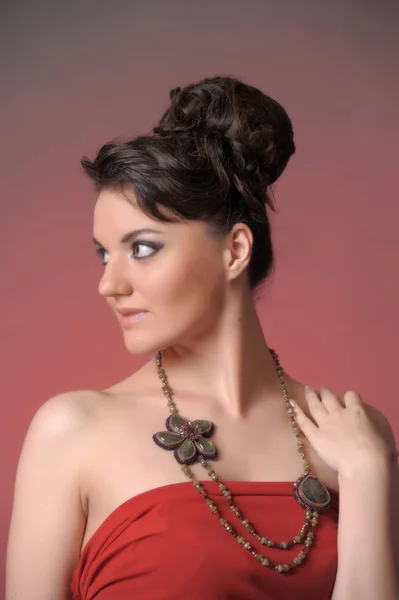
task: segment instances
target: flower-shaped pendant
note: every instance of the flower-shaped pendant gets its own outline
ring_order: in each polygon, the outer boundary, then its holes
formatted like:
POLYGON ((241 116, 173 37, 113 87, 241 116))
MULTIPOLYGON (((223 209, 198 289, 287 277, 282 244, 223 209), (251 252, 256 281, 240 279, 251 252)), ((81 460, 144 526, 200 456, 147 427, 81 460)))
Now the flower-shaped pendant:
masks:
POLYGON ((212 422, 207 420, 200 420, 188 421, 177 413, 173 413, 166 421, 166 425, 167 431, 158 432, 153 435, 153 439, 156 444, 162 448, 168 450, 174 450, 174 455, 177 461, 181 464, 188 465, 196 461, 199 456, 212 460, 216 459, 217 451, 215 445, 208 438, 213 432, 214 426, 212 422))

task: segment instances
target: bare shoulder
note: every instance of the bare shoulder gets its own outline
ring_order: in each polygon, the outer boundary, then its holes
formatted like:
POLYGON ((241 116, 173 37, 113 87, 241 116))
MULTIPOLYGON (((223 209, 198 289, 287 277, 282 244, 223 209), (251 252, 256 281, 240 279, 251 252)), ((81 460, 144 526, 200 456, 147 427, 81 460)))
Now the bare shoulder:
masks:
POLYGON ((82 498, 82 452, 85 447, 86 432, 95 415, 95 404, 101 396, 97 391, 65 392, 49 399, 41 405, 32 418, 24 441, 17 468, 7 551, 6 584, 6 598, 20 597, 27 599, 39 597, 43 600, 63 600, 70 597, 69 585, 73 569, 78 559, 86 521, 86 516, 82 498))
POLYGON ((93 390, 84 390, 65 392, 52 397, 47 400, 37 409, 30 423, 24 442, 21 458, 37 449, 64 447, 69 444, 74 444, 95 421, 96 409, 104 400, 104 394, 93 390))
POLYGON ((40 454, 43 458, 47 452, 54 452, 58 451, 63 453, 70 447, 76 448, 84 433, 95 418, 96 406, 101 400, 102 393, 90 390, 64 392, 50 398, 43 403, 34 414, 25 437, 22 449, 17 476, 24 464, 35 460, 40 454))
POLYGON ((40 430, 42 434, 50 436, 77 432, 87 425, 95 416, 96 410, 108 395, 104 392, 93 390, 75 390, 61 393, 50 398, 41 405, 36 412, 31 422, 30 429, 36 431, 40 430))

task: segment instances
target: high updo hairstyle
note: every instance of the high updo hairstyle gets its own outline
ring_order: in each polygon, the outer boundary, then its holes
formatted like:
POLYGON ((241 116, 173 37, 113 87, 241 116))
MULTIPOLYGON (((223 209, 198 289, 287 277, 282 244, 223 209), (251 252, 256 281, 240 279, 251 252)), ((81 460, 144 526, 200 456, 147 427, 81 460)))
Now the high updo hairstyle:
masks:
POLYGON ((256 88, 230 77, 214 77, 170 91, 170 105, 150 135, 137 137, 130 141, 106 143, 98 152, 93 162, 84 157, 81 162, 85 171, 95 182, 98 189, 106 188, 133 189, 141 210, 150 217, 164 221, 199 220, 206 222, 215 234, 226 234, 238 221, 247 224, 253 234, 253 246, 248 271, 249 284, 252 292, 267 278, 273 266, 273 252, 267 208, 274 209, 269 188, 282 173, 295 148, 291 121, 282 106, 256 88))

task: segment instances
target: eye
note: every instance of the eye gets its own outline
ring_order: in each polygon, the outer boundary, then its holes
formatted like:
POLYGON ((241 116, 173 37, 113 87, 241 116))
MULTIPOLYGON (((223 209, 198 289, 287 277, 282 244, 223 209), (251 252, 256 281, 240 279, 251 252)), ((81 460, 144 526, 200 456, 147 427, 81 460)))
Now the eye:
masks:
POLYGON ((139 260, 151 256, 156 253, 157 250, 159 250, 160 246, 155 244, 139 242, 136 242, 131 245, 133 257, 139 260), (135 250, 140 247, 140 246, 146 249, 146 252, 141 256, 137 256, 137 254, 135 254, 135 250))
MULTIPOLYGON (((131 255, 135 260, 141 260, 149 257, 156 253, 161 247, 161 245, 147 242, 137 242, 132 243, 131 250, 131 255), (146 249, 142 256, 138 256, 136 250, 140 248, 141 247, 146 249)), ((96 249, 96 254, 101 255, 103 265, 106 266, 108 262, 109 254, 103 247, 99 246, 96 249)))
POLYGON ((101 257, 103 265, 105 266, 107 263, 107 261, 105 259, 105 255, 109 253, 103 247, 99 246, 95 249, 96 254, 101 257))

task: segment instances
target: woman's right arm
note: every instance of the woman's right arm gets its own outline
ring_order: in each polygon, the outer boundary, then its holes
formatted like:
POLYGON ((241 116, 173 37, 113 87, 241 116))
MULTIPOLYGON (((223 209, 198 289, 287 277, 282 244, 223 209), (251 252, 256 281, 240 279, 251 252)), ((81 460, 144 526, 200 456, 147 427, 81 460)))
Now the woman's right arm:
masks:
POLYGON ((71 392, 54 397, 41 406, 33 418, 26 436, 19 461, 15 485, 13 508, 7 550, 6 581, 6 600, 71 600, 70 583, 73 570, 78 560, 86 521, 81 492, 82 439, 87 426, 88 418, 79 399, 84 392, 71 392))

